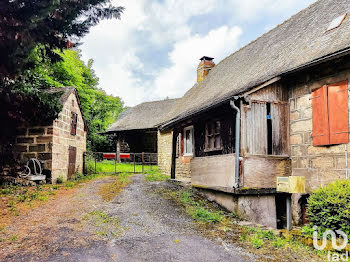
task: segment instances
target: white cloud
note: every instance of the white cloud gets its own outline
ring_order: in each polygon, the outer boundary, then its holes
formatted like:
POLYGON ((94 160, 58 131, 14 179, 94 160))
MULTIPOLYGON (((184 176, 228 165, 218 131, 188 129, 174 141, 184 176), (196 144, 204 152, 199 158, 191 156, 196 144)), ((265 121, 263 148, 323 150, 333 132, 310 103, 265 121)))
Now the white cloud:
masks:
POLYGON ((244 0, 193 0, 189 1, 183 0, 116 0, 112 3, 117 6, 121 5, 126 8, 121 20, 111 20, 103 21, 95 27, 91 31, 81 42, 85 43, 81 46, 83 59, 93 58, 95 62, 94 68, 100 80, 100 86, 109 94, 120 96, 129 107, 144 101, 162 98, 167 96, 174 97, 183 95, 196 81, 196 68, 200 57, 204 55, 215 57, 216 62, 233 52, 238 46, 238 40, 241 33, 241 28, 233 25, 250 23, 265 16, 278 16, 282 12, 292 12, 288 9, 304 7, 313 0, 244 0), (198 18, 196 22, 201 34, 193 32, 193 18, 198 18), (217 19, 206 20, 206 15, 217 14, 217 19), (213 28, 207 35, 204 27, 213 28), (231 21, 226 26, 222 26, 222 21, 231 21))
POLYGON ((240 28, 235 26, 231 28, 224 26, 211 31, 206 36, 195 35, 176 43, 173 50, 169 53, 169 58, 172 63, 171 67, 163 69, 155 80, 155 91, 154 96, 164 97, 168 96, 173 97, 178 97, 184 94, 196 81, 196 69, 199 63, 199 58, 205 55, 216 58, 216 62, 220 60, 231 53, 238 45, 238 39, 242 32, 240 28))

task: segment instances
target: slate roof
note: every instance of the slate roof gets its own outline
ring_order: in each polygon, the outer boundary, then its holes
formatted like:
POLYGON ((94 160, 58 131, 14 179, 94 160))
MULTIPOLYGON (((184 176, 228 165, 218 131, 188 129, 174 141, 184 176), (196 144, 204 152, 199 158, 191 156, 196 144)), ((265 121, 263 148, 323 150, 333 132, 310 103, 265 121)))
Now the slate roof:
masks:
POLYGON ((164 100, 149 102, 142 103, 134 107, 132 107, 123 112, 118 118, 105 133, 109 133, 117 131, 135 130, 150 129, 156 128, 158 125, 167 120, 166 116, 169 111, 178 99, 166 99, 164 100))
POLYGON ((330 55, 350 48, 350 0, 319 0, 276 27, 229 56, 216 65, 210 72, 203 82, 194 85, 172 108, 163 127, 169 126, 173 123, 200 112, 205 109, 231 98, 236 95, 249 90, 275 77, 279 76, 330 55), (344 21, 338 28, 328 31, 327 30, 332 20, 344 14, 348 13, 344 21))

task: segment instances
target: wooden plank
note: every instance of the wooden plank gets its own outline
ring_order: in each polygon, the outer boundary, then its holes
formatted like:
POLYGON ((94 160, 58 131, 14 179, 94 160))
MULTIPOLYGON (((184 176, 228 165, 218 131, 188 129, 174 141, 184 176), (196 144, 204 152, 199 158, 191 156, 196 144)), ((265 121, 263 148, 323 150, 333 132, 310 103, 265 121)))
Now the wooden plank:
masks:
POLYGON ((312 130, 313 144, 314 146, 321 145, 329 145, 329 121, 328 117, 327 96, 327 86, 325 85, 320 88, 312 92, 312 111, 313 132, 312 130))
POLYGON ((190 163, 191 169, 191 184, 210 186, 233 187, 235 178, 235 154, 227 154, 225 155, 221 155, 202 157, 197 157, 192 159, 190 163))
POLYGON ((339 83, 333 84, 328 86, 329 123, 330 140, 330 144, 337 144, 348 143, 349 139, 349 124, 348 126, 349 121, 348 102, 348 81, 344 81, 339 83))
POLYGON ((276 188, 276 181, 277 177, 285 176, 289 176, 291 171, 290 165, 290 161, 288 157, 277 157, 251 156, 245 158, 243 163, 244 173, 244 181, 243 188, 276 188))

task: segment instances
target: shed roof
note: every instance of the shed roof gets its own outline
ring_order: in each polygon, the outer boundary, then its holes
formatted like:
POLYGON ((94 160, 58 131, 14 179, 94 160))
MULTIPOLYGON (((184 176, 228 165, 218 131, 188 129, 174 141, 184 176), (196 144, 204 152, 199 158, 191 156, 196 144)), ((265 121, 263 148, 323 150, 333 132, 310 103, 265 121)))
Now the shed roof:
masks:
POLYGON ((350 48, 350 0, 319 0, 276 27, 229 56, 216 65, 202 82, 193 86, 172 108, 163 127, 169 126, 173 123, 200 112, 205 109, 210 107, 248 90, 273 78, 299 68, 327 56, 350 48), (332 20, 346 13, 349 13, 340 26, 332 30, 326 31, 332 20))
POLYGON ((110 128, 107 129, 106 133, 118 131, 134 130, 149 129, 156 128, 158 125, 167 120, 166 116, 169 111, 175 103, 176 103, 177 99, 166 99, 164 100, 149 102, 142 103, 134 107, 132 107, 123 112, 116 121, 116 122, 112 124, 110 128))

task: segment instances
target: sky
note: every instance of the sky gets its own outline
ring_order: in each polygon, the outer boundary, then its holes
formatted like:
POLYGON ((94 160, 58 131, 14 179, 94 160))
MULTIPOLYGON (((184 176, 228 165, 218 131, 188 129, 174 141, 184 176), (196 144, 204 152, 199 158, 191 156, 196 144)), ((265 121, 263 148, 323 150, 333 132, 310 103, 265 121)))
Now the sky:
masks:
POLYGON ((124 102, 126 106, 134 106, 143 102, 180 97, 196 83, 196 69, 202 56, 214 57, 215 64, 284 21, 294 14, 310 5, 316 0, 186 0, 114 0, 111 4, 126 7, 120 20, 104 20, 94 27, 90 31, 81 41, 82 59, 87 62, 89 58, 94 60, 93 68, 100 80, 98 85, 109 95, 119 96, 124 102))

